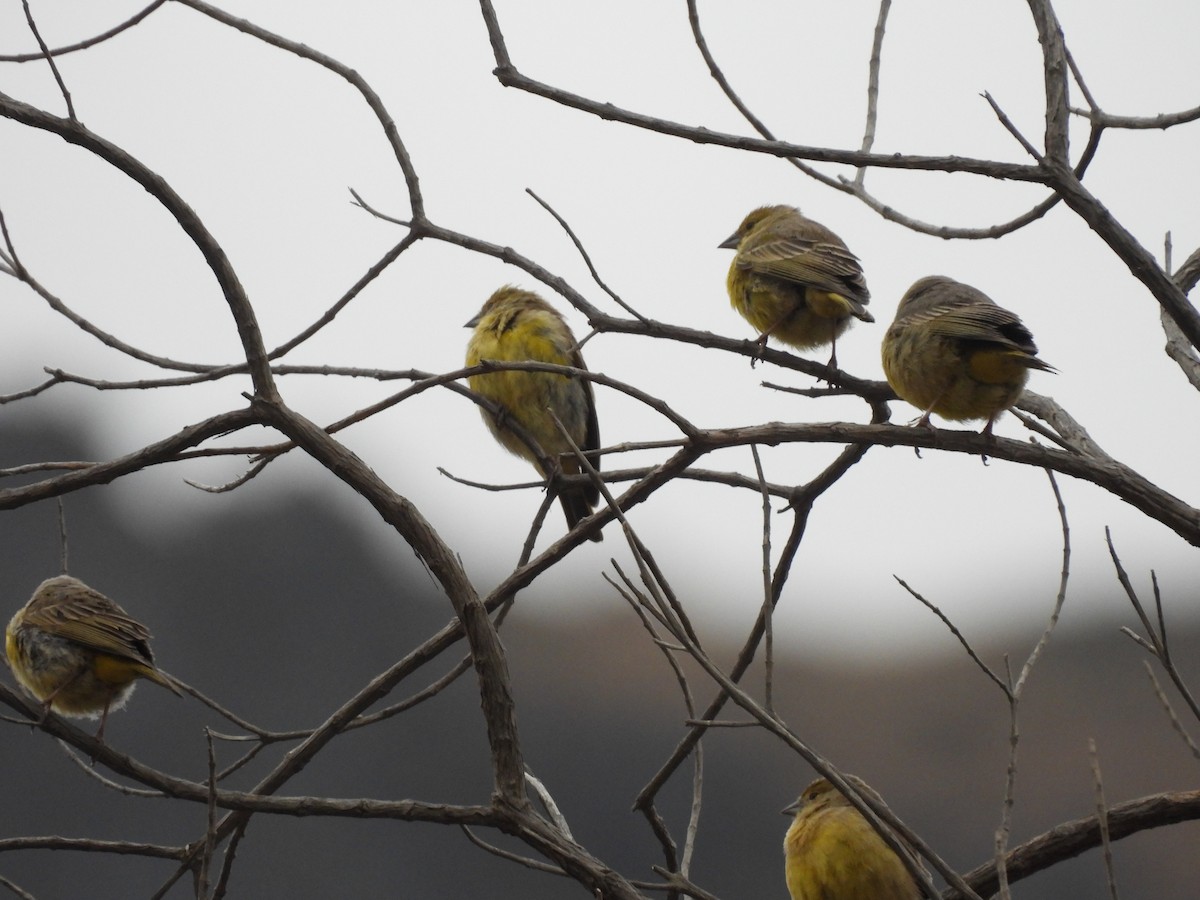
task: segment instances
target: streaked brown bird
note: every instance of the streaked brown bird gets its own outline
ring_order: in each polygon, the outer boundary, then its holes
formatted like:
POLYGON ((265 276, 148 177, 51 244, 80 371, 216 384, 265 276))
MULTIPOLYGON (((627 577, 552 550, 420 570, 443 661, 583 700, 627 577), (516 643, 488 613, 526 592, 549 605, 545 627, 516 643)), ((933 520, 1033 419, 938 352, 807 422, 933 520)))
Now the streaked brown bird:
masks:
MULTIPOLYGON (((888 846, 863 815, 826 779, 820 778, 808 785, 797 801, 782 811, 795 817, 784 840, 786 881, 792 900, 922 900, 921 889, 898 855, 888 846)), ((883 803, 876 792, 855 776, 846 776, 859 792, 883 803)))
MULTIPOLYGON (((599 449, 600 441, 597 417, 591 381, 551 372, 507 370, 472 375, 469 380, 471 389, 500 407, 500 416, 480 407, 485 422, 500 445, 531 462, 548 481, 554 473, 546 470, 533 450, 509 427, 512 422, 528 433, 565 474, 579 474, 582 470, 569 442, 554 424, 555 415, 576 446, 583 451, 599 449)), ((586 369, 576 342, 563 317, 536 293, 506 285, 495 292, 466 326, 474 330, 467 347, 466 364, 473 367, 484 360, 513 362, 534 361, 586 369)), ((600 498, 597 486, 592 484, 560 490, 559 498, 570 528, 589 515, 600 498)), ((590 458, 595 469, 601 468, 599 456, 590 458)), ((590 539, 600 542, 602 535, 597 531, 590 539)))
POLYGON ((770 336, 801 351, 832 344, 830 367, 836 367, 836 340, 849 326, 853 317, 869 323, 875 320, 866 308, 870 297, 859 260, 835 233, 787 205, 763 206, 748 214, 734 233, 718 247, 736 250, 726 281, 732 306, 759 332, 759 341, 764 349, 770 336))
POLYGON ((14 615, 6 628, 6 656, 17 681, 43 704, 43 717, 51 710, 66 716, 100 718, 96 739, 102 739, 108 713, 123 706, 132 692, 137 678, 147 679, 181 695, 175 681, 156 667, 149 645, 150 632, 114 602, 75 578, 63 575, 42 581, 27 604, 14 615))
POLYGON ((1016 402, 1024 390, 1031 369, 1055 372, 1054 368, 1038 358, 1032 335, 1017 315, 1001 307, 978 289, 943 276, 929 276, 916 281, 901 299, 895 317, 882 342, 882 363, 888 382, 900 397, 923 411, 917 423, 929 427, 932 412, 952 421, 988 420, 982 432, 989 435, 998 416, 1016 402))

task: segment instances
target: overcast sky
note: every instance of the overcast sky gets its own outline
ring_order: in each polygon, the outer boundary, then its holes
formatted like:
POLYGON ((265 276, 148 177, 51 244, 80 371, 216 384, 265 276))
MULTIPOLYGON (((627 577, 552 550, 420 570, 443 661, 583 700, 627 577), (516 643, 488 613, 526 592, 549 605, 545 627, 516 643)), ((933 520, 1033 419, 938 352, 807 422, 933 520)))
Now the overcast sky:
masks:
MULTIPOLYGON (((231 0, 223 8, 329 54, 363 74, 387 105, 419 171, 430 217, 438 223, 515 249, 568 280, 605 311, 620 311, 592 282, 568 238, 524 190, 533 189, 571 222, 607 283, 643 315, 739 338, 754 332, 729 306, 724 281, 731 254, 716 247, 757 204, 792 203, 839 233, 863 262, 877 324, 856 326, 838 345, 839 363, 858 377, 882 378, 878 344, 903 291, 920 276, 943 273, 974 285, 1022 316, 1057 375, 1034 373, 1030 389, 1056 397, 1108 452, 1186 500, 1195 501, 1196 396, 1165 354, 1155 301, 1076 215, 1063 207, 1003 241, 949 242, 908 232, 771 157, 707 147, 602 120, 499 85, 479 8, 471 2, 305 4, 231 0)), ((253 302, 269 348, 310 324, 404 233, 350 205, 349 187, 399 219, 409 214, 403 178, 362 97, 330 73, 169 3, 132 31, 60 63, 81 121, 164 175, 222 242, 253 302)), ((811 647, 924 649, 950 639, 894 582, 899 574, 968 630, 1039 628, 1057 592, 1061 530, 1045 474, 998 461, 899 448, 877 449, 819 503, 779 612, 778 641, 811 647)), ((190 362, 234 363, 240 350, 232 320, 209 270, 172 220, 135 184, 62 140, 0 120, 0 205, 23 262, 73 309, 137 347, 190 362)), ((884 47, 877 151, 1027 160, 980 95, 987 90, 1034 144, 1041 140, 1042 79, 1037 38, 1025 3, 929 2, 894 6, 884 47)), ((753 133, 711 79, 692 41, 683 2, 496 2, 515 65, 533 77, 629 109, 719 131, 753 133)), ((743 99, 783 140, 853 149, 861 142, 875 3, 700 3, 708 44, 743 99)), ((540 493, 483 493, 441 478, 436 466, 478 482, 529 481, 532 469, 494 444, 470 402, 433 390, 343 434, 348 444, 435 524, 487 591, 515 557, 540 493)), ((402 257, 326 329, 285 361, 387 369, 451 370, 462 365, 467 320, 499 284, 542 289, 583 337, 586 321, 517 268, 427 240, 402 257)), ((1068 44, 1100 105, 1114 113, 1147 115, 1195 106, 1200 5, 1182 0, 1134 4, 1077 0, 1057 4, 1068 44)), ((636 509, 630 517, 687 603, 716 625, 745 626, 761 601, 761 508, 757 494, 681 482, 636 509)), ((812 387, 807 376, 688 346, 603 334, 584 349, 590 367, 662 397, 701 427, 868 417, 862 402, 805 399, 761 388, 763 379, 812 387)), ((1178 263, 1200 243, 1197 126, 1108 135, 1085 181, 1142 243, 1158 252, 1171 231, 1178 263)), ((1075 545, 1067 624, 1121 611, 1102 539, 1107 524, 1136 579, 1157 570, 1173 615, 1195 606, 1196 551, 1105 492, 1061 478, 1075 545)), ((0 279, 0 394, 36 385, 44 365, 114 381, 158 374, 82 334, 21 285, 0 279)), ((208 386, 147 393, 59 388, 33 403, 80 418, 118 456, 212 413, 240 406, 249 381, 236 377, 208 386)), ((882 200, 917 219, 982 227, 1012 218, 1042 198, 1036 188, 972 177, 874 171, 866 183, 882 200)), ((105 488, 152 527, 219 511, 228 499, 187 488, 184 477, 218 484, 239 473, 241 459, 173 466, 105 488)), ((620 607, 600 578, 610 556, 629 561, 615 527, 601 546, 586 545, 526 593, 543 610, 620 607)), ((396 383, 287 377, 284 398, 321 423, 396 391, 396 383)), ((47 43, 58 47, 101 31, 140 8, 139 2, 31 2, 47 43)), ((668 423, 624 396, 599 388, 597 399, 604 445, 675 437, 668 423)), ((0 66, 1 91, 61 114, 64 103, 44 63, 0 66)), ((838 452, 836 446, 763 449, 768 479, 803 483, 838 452)), ((247 488, 261 496, 307 483, 346 492, 313 466, 289 460, 247 488)), ((18 3, 0 7, 0 54, 35 49, 18 3)), ((748 449, 706 457, 701 466, 754 472, 748 449)), ((1023 440, 1026 429, 1006 416, 997 432, 1023 440)), ((564 527, 553 509, 542 546, 564 527)), ((905 423, 917 412, 898 402, 892 420, 905 423)), ((606 460, 614 468, 658 455, 606 460)))

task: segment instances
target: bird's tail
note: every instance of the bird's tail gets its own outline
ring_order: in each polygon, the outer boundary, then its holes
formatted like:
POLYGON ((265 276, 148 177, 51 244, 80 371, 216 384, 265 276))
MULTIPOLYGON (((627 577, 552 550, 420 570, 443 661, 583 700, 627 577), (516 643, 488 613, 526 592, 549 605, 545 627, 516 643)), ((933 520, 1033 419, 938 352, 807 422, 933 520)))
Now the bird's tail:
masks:
POLYGON ((1028 356, 1026 355, 1022 361, 1024 365, 1030 368, 1055 373, 1059 372, 1056 368, 1035 356, 1028 356))
POLYGON ((818 315, 829 318, 844 319, 847 315, 851 315, 865 322, 872 323, 876 320, 862 302, 844 293, 809 287, 806 294, 806 302, 810 309, 818 315))
MULTIPOLYGON (((577 523, 591 514, 594 508, 582 490, 578 490, 562 491, 559 496, 569 527, 573 528, 577 523)), ((596 543, 604 540, 601 531, 597 531, 588 538, 596 543)))
POLYGON ((169 690, 178 696, 183 697, 183 692, 178 683, 173 678, 162 671, 152 666, 143 666, 139 668, 139 674, 146 679, 151 681, 169 690))

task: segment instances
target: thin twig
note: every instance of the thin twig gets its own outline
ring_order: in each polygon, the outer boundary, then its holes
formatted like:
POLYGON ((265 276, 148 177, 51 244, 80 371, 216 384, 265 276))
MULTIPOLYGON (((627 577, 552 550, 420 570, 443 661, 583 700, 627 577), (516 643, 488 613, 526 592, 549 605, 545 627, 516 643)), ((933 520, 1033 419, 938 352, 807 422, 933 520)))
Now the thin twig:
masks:
MULTIPOLYGON (((1200 748, 1193 740, 1186 730, 1176 714, 1172 705, 1164 689, 1158 680, 1149 661, 1143 659, 1143 665, 1152 685, 1154 692, 1170 722, 1172 727, 1185 743, 1194 757, 1200 760, 1200 748)), ((1145 644, 1138 636, 1132 635, 1140 643, 1145 644)))
MULTIPOLYGON (((47 54, 52 58, 59 57, 98 45, 137 25, 149 15, 164 4, 168 0, 154 0, 149 5, 128 19, 97 35, 79 42, 50 50, 47 54)), ((0 55, 0 62, 11 62, 22 63, 39 61, 46 58, 47 52, 43 50, 39 53, 0 55)))
POLYGON ((516 854, 498 847, 479 838, 469 826, 459 826, 470 842, 490 854, 533 870, 549 874, 564 876, 568 874, 560 867, 516 854))
MULTIPOLYGON (((891 6, 891 0, 881 0, 877 20, 874 31, 871 54, 869 62, 868 97, 864 136, 860 149, 864 152, 870 152, 874 144, 878 114, 879 82, 882 48, 886 30, 886 25, 891 6)), ((861 166, 857 171, 854 179, 856 186, 862 187, 867 169, 861 166)))
POLYGON ((574 231, 564 218, 551 206, 530 188, 525 191, 556 220, 566 233, 578 251, 596 284, 603 290, 623 309, 632 316, 644 322, 648 320, 635 310, 604 282, 594 265, 586 249, 574 231))
POLYGON ((964 648, 970 658, 991 681, 997 685, 1006 696, 1011 696, 1011 688, 1007 682, 999 677, 990 667, 986 665, 965 636, 942 610, 909 585, 897 575, 893 575, 894 579, 914 598, 937 616, 964 648))
POLYGON ((206 898, 208 894, 209 875, 216 844, 217 835, 216 831, 217 819, 216 792, 218 779, 217 774, 215 744, 212 732, 206 728, 205 732, 207 756, 209 795, 205 808, 206 816, 206 825, 196 878, 196 893, 198 898, 206 898))
POLYGON ((43 57, 49 66, 65 102, 69 119, 77 122, 77 118, 70 92, 67 88, 56 63, 54 56, 43 39, 33 17, 28 0, 22 0, 22 5, 28 26, 39 46, 43 57))
POLYGON ((773 512, 770 501, 770 495, 766 488, 766 480, 757 444, 750 446, 756 475, 759 480, 762 499, 762 567, 761 572, 763 591, 763 598, 760 615, 765 624, 764 633, 764 707, 774 713, 773 702, 774 644, 772 581, 771 574, 771 523, 773 512))
POLYGON ((1165 614, 1156 577, 1151 577, 1155 597, 1157 626, 1148 616, 1116 552, 1110 529, 1106 528, 1106 541, 1118 580, 1146 631, 1144 638, 1139 638, 1132 631, 1126 630, 1127 634, 1137 639, 1138 643, 1154 655, 1169 676, 1194 717, 1200 722, 1200 706, 1171 658, 1166 629, 1165 614))
POLYGON ((1060 522, 1062 541, 1060 580, 1052 612, 1040 638, 1024 664, 1013 688, 1013 694, 1019 698, 1032 670, 1047 645, 1060 617, 1065 600, 1070 573, 1071 549, 1069 521, 1062 496, 1053 472, 1047 470, 1046 473, 1052 489, 1060 522))
POLYGON ((57 514, 59 530, 60 550, 60 559, 61 573, 65 575, 69 573, 69 552, 68 535, 64 501, 61 496, 56 498, 57 514))
POLYGON ((565 818, 553 797, 542 781, 534 776, 532 772, 527 768, 525 772, 526 783, 533 791, 545 809, 551 820, 568 840, 575 840, 570 828, 565 818))
POLYGON ((0 885, 22 900, 38 900, 34 895, 26 891, 14 882, 0 875, 0 885))
POLYGON ((990 93, 984 91, 982 95, 992 109, 997 118, 1009 133, 1019 142, 1029 155, 1040 163, 1043 159, 1042 155, 1021 133, 990 93))
POLYGON ((1108 822, 1108 806, 1104 797, 1103 782, 1095 739, 1089 739, 1089 754, 1095 787, 1096 805, 1096 815, 1100 831, 1103 863, 1111 900, 1119 900, 1108 822))

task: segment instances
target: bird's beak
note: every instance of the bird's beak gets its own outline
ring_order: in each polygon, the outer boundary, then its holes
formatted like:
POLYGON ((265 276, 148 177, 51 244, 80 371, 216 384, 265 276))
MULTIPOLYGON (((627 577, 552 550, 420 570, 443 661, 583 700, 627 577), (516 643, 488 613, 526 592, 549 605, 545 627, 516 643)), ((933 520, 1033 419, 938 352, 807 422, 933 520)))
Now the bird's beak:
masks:
POLYGON ((470 319, 464 326, 466 328, 474 328, 478 325, 480 320, 482 316, 482 311, 470 319))
POLYGON ((781 814, 788 816, 793 816, 799 812, 803 805, 802 799, 798 799, 788 806, 781 810, 781 814))
POLYGON ((732 249, 736 250, 740 241, 740 235, 736 232, 726 239, 718 245, 718 248, 725 249, 732 249))

